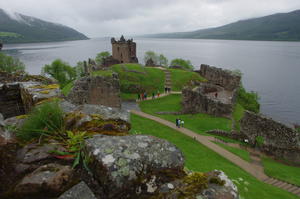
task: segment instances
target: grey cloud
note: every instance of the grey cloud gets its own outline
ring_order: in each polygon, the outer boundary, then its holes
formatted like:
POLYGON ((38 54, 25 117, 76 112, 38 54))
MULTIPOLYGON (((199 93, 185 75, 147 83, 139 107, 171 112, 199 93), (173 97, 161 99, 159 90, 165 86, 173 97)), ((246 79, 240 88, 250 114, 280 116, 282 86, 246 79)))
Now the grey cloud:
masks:
POLYGON ((8 0, 0 0, 0 8, 21 13, 54 22, 70 26, 92 37, 109 36, 113 35, 128 34, 132 35, 154 33, 165 32, 197 30, 198 29, 217 26, 243 19, 262 16, 280 12, 286 12, 298 9, 300 8, 300 0, 187 0, 111 0, 90 0, 86 1, 80 0, 8 0))

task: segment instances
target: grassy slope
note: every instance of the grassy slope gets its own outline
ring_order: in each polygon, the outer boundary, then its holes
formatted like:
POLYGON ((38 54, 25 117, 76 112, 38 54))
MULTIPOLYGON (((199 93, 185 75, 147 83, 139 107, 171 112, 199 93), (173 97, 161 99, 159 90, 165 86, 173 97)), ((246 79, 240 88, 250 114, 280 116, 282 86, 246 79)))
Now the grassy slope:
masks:
POLYGON ((126 88, 127 86, 137 84, 135 85, 139 85, 145 89, 149 96, 153 92, 157 92, 158 90, 163 93, 164 87, 165 76, 163 71, 159 69, 150 67, 144 67, 138 64, 120 64, 112 66, 113 71, 118 73, 119 75, 121 87, 121 93, 122 91, 121 97, 124 99, 136 99, 137 97, 137 93, 129 93, 126 88), (132 70, 140 72, 142 72, 140 73, 124 71, 123 66, 125 66, 127 70, 132 70))
POLYGON ((169 71, 171 71, 172 89, 174 91, 181 91, 185 84, 186 84, 191 80, 207 81, 197 73, 188 71, 186 71, 178 69, 169 69, 169 71))
POLYGON ((164 111, 172 111, 176 112, 181 110, 181 105, 180 103, 181 99, 181 95, 171 95, 166 97, 161 98, 150 101, 144 101, 140 102, 140 107, 142 111, 152 115, 154 115, 170 121, 174 123, 177 117, 185 121, 185 127, 195 132, 205 134, 205 131, 216 129, 219 129, 227 131, 231 131, 231 120, 225 118, 215 117, 204 114, 200 114, 172 115, 159 115, 155 112, 164 111))
POLYGON ((169 141, 176 145, 184 153, 185 159, 186 167, 194 171, 200 171, 205 172, 210 171, 216 169, 224 171, 229 177, 235 181, 239 181, 239 185, 236 183, 243 198, 248 199, 294 199, 298 198, 294 195, 267 184, 260 182, 237 166, 233 164, 219 155, 200 144, 196 141, 174 130, 152 121, 132 114, 131 119, 132 128, 131 133, 138 133, 152 135, 169 141), (243 183, 237 179, 242 177, 243 183), (249 184, 248 186, 244 183, 246 180, 249 184))
POLYGON ((286 165, 283 164, 275 161, 269 158, 263 158, 262 161, 265 169, 264 170, 267 175, 272 176, 276 178, 281 179, 283 180, 291 183, 300 186, 300 168, 286 165))

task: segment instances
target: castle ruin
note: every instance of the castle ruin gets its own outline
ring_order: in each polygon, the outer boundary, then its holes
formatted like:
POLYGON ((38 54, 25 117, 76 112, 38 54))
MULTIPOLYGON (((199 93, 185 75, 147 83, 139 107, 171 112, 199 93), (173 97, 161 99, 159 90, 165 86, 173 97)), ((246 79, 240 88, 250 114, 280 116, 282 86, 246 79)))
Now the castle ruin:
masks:
POLYGON ((114 38, 111 39, 112 49, 112 57, 117 60, 121 63, 138 63, 138 59, 136 56, 136 44, 137 43, 133 42, 133 39, 125 40, 124 36, 122 35, 119 41, 115 41, 117 40, 114 38))

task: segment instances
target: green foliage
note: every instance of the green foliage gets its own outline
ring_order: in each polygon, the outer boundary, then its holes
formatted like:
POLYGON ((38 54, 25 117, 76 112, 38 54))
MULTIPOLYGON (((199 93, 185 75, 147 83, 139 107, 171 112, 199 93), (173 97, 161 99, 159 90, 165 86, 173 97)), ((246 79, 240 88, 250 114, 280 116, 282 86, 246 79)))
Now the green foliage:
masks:
POLYGON ((146 53, 145 51, 144 60, 145 65, 146 63, 149 59, 153 59, 152 60, 155 65, 158 65, 159 61, 159 56, 153 51, 147 51, 146 53))
POLYGON ((193 70, 194 67, 193 66, 190 61, 191 60, 186 60, 179 58, 175 59, 172 60, 170 65, 173 66, 180 66, 187 70, 193 70))
POLYGON ((160 54, 158 59, 159 61, 159 65, 162 66, 167 67, 168 65, 168 59, 162 54, 160 54))
POLYGON ((76 74, 76 79, 80 78, 85 76, 84 65, 84 63, 80 61, 76 63, 78 64, 74 67, 76 74))
POLYGON ((264 137, 260 136, 257 136, 255 139, 256 143, 258 146, 262 146, 264 143, 264 137))
POLYGON ((130 132, 139 132, 143 134, 155 136, 159 138, 167 140, 172 143, 176 145, 182 152, 185 158, 185 166, 189 169, 193 171, 200 172, 208 172, 216 169, 224 171, 235 183, 237 185, 239 192, 244 199, 262 199, 260 198, 269 199, 281 198, 288 199, 297 199, 297 196, 274 186, 265 183, 260 181, 242 169, 218 154, 204 146, 192 138, 180 133, 175 130, 148 119, 143 118, 132 114, 131 117, 131 121, 132 127, 130 132), (242 179, 243 181, 237 180, 242 179))
POLYGON ((76 79, 76 72, 75 68, 71 67, 68 63, 61 61, 63 60, 57 59, 50 64, 52 65, 45 65, 42 69, 42 74, 45 74, 50 76, 56 80, 57 80, 61 88, 62 88, 71 82, 76 79))
POLYGON ((25 68, 25 66, 19 59, 8 56, 3 53, 0 53, 0 71, 4 71, 10 73, 20 72, 24 72, 25 68))
POLYGON ((260 109, 260 105, 258 101, 259 99, 259 97, 257 93, 252 91, 251 92, 247 92, 243 86, 241 84, 240 87, 238 91, 237 99, 237 103, 238 103, 244 107, 245 109, 253 112, 258 113, 260 109))
POLYGON ((266 157, 265 156, 262 160, 263 166, 264 166, 264 170, 267 175, 290 183, 293 184, 300 186, 300 169, 299 167, 286 165, 282 163, 276 161, 270 158, 266 157))
POLYGON ((62 95, 63 93, 65 97, 66 96, 70 93, 71 90, 74 86, 74 82, 71 82, 69 83, 63 87, 62 91, 61 89, 62 95))
POLYGON ((199 73, 194 72, 177 69, 169 69, 170 73, 171 71, 172 90, 175 91, 181 91, 185 85, 186 85, 192 80, 200 81, 203 82, 207 80, 205 79, 198 74, 199 73))
POLYGON ((99 70, 97 71, 93 71, 92 74, 94 76, 112 76, 113 72, 112 70, 99 70))
POLYGON ((44 136, 56 136, 60 137, 62 136, 62 132, 64 132, 64 124, 63 111, 62 111, 60 106, 58 100, 53 100, 55 101, 45 102, 35 107, 33 110, 26 119, 24 123, 17 132, 17 137, 22 140, 27 141, 44 136))
POLYGON ((110 52, 106 51, 98 53, 95 59, 95 60, 98 65, 102 65, 105 58, 109 57, 110 56, 111 56, 110 52))
POLYGON ((233 114, 232 114, 235 124, 235 130, 239 132, 240 130, 240 121, 244 115, 245 110, 243 106, 242 106, 238 103, 237 102, 234 108, 233 114))

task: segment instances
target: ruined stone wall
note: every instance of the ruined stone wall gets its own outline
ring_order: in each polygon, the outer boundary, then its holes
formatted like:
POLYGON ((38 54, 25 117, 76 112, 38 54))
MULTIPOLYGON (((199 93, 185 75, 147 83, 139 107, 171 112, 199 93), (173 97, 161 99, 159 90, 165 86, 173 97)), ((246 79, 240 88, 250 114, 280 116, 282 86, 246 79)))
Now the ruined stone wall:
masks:
POLYGON ((13 116, 25 114, 25 111, 23 102, 21 97, 20 86, 19 84, 6 84, 8 85, 3 84, 1 85, 0 86, 0 112, 4 117, 5 118, 13 117, 13 116))
POLYGON ((282 124, 264 116, 247 111, 246 111, 241 121, 241 132, 247 136, 250 144, 256 144, 256 137, 260 136, 264 138, 264 142, 261 148, 264 152, 268 153, 277 157, 278 158, 283 158, 291 161, 300 163, 300 134, 293 129, 286 126, 286 125, 282 124))
POLYGON ((226 117, 230 115, 232 113, 233 109, 233 105, 231 104, 225 104, 218 100, 212 99, 205 95, 203 87, 197 87, 193 88, 189 87, 185 87, 182 92, 183 100, 182 98, 183 112, 185 113, 189 113, 193 114, 198 113, 204 113, 216 116, 226 117))
POLYGON ((76 104, 94 104, 107 106, 112 107, 121 107, 120 90, 119 78, 115 73, 111 76, 102 76, 88 77, 84 77, 76 81, 73 88, 68 96, 69 101, 76 104))
POLYGON ((239 87, 241 78, 241 76, 235 75, 233 74, 229 71, 224 70, 220 68, 213 67, 208 65, 202 64, 200 70, 201 71, 195 71, 201 74, 200 75, 207 79, 209 82, 223 87, 227 90, 233 91, 234 90, 239 87))

